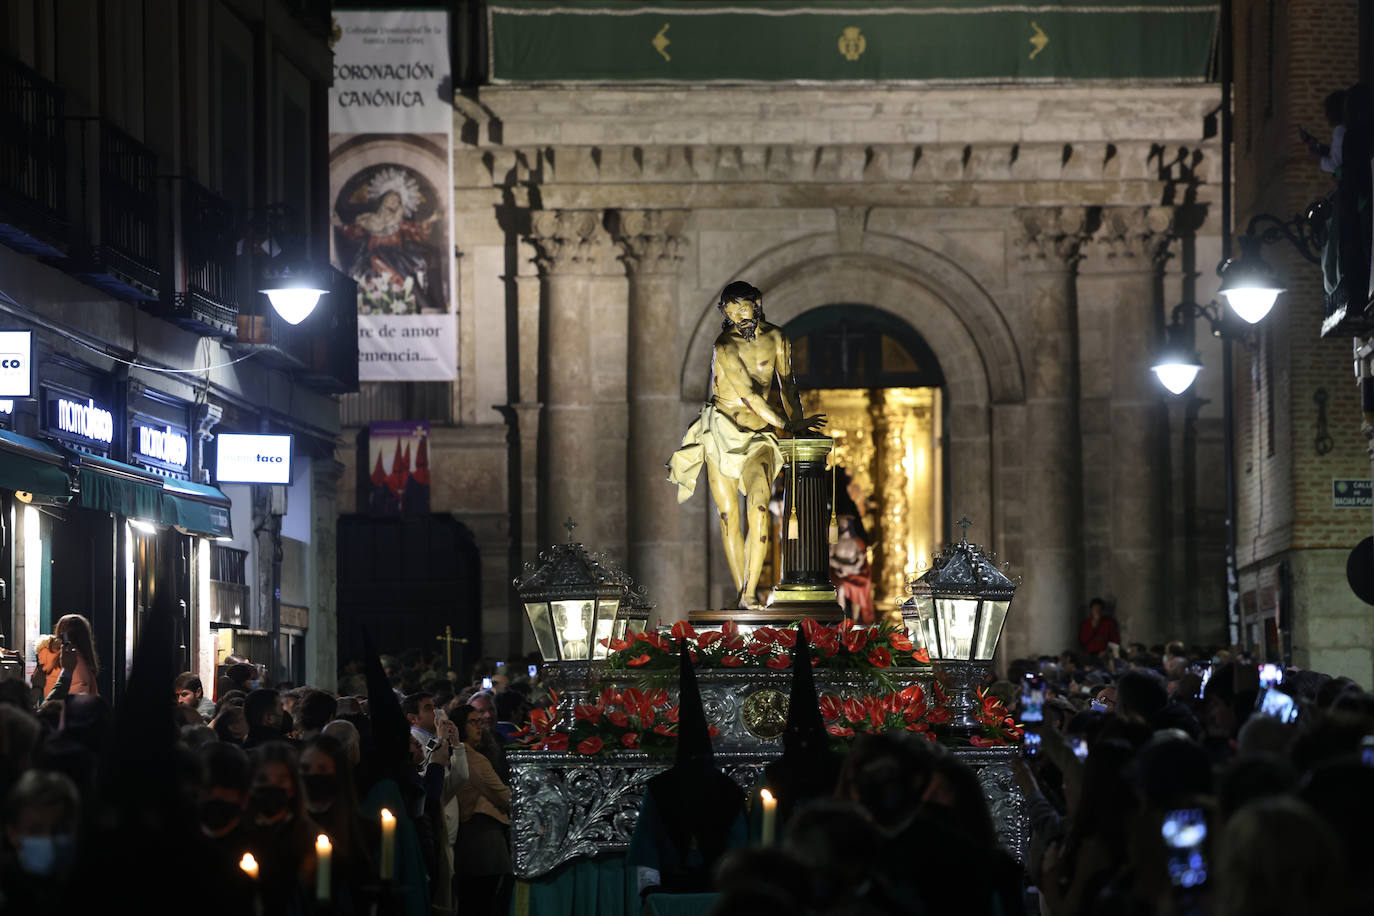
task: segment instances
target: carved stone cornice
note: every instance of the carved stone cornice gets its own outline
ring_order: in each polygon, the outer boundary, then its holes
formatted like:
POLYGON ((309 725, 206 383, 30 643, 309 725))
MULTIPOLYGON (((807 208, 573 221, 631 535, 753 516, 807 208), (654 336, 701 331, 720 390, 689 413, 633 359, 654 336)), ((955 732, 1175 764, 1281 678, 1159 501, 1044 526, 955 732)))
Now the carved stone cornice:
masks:
POLYGON ((619 272, 616 263, 616 251, 609 232, 604 228, 602 210, 577 210, 536 211, 532 214, 530 239, 537 252, 535 262, 543 275, 603 275, 619 272))
POLYGON ((1081 247, 1088 237, 1088 211, 1086 207, 1030 207, 1015 210, 1015 219, 1018 231, 1013 241, 1025 269, 1045 271, 1070 271, 1081 257, 1081 247))
POLYGON ((1175 220, 1175 208, 1164 206, 1140 207, 1102 207, 1100 224, 1092 238, 1092 248, 1101 261, 1099 266, 1106 271, 1153 271, 1162 266, 1167 257, 1175 220))
POLYGON ((610 211, 607 222, 612 235, 623 251, 623 260, 630 272, 648 275, 675 273, 682 259, 681 249, 688 243, 682 233, 689 211, 684 209, 662 210, 629 209, 610 211))

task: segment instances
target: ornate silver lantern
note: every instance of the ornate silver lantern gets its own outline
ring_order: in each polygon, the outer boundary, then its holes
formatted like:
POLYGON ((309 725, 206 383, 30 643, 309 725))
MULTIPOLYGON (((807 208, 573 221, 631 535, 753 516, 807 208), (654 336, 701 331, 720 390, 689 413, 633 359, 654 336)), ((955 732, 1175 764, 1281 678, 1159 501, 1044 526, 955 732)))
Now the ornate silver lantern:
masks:
POLYGON ((972 734, 981 728, 973 713, 980 707, 974 691, 988 672, 1017 585, 994 565, 993 558, 966 540, 968 521, 965 517, 959 523, 964 529, 959 542, 948 544, 933 560, 932 569, 910 584, 912 596, 899 608, 911 638, 925 647, 951 689, 952 731, 972 734))
POLYGON ((539 565, 526 563, 524 578, 515 580, 514 585, 523 603, 542 656, 546 662, 588 662, 606 657, 609 648, 601 642, 616 634, 618 614, 627 602, 628 589, 615 570, 588 553, 582 544, 571 541, 571 529, 576 526, 569 520, 569 542, 553 546, 539 555, 539 565))

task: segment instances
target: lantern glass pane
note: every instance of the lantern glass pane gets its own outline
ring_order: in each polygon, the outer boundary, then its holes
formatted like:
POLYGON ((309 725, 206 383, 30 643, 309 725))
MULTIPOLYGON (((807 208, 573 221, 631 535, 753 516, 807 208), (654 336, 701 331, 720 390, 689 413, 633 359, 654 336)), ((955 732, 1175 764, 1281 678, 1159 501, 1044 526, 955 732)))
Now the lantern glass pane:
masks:
POLYGON ((539 648, 541 655, 545 661, 559 661, 558 643, 554 630, 548 602, 526 602, 525 608, 539 648))
POLYGON ((559 635, 562 648, 562 659, 567 660, 588 660, 590 656, 590 641, 593 625, 594 601, 581 599, 552 601, 555 630, 559 635))
POLYGON ((612 629, 612 640, 624 640, 629 621, 623 618, 617 618, 614 622, 612 629))
POLYGON ((939 629, 941 657, 947 659, 968 660, 971 656, 974 642, 976 615, 980 599, 974 597, 936 598, 936 624, 939 629))
POLYGON ((646 632, 647 622, 647 618, 641 619, 633 619, 626 621, 626 626, 625 633, 629 635, 640 634, 646 632))
POLYGON ((988 660, 992 658, 996 650, 1001 631, 1008 612, 1010 601, 985 601, 972 658, 976 660, 988 660))
POLYGON ((616 612, 619 601, 613 600, 601 600, 597 602, 597 615, 594 641, 592 648, 592 659, 603 659, 607 657, 609 651, 608 646, 603 644, 602 640, 609 641, 616 623, 616 612))

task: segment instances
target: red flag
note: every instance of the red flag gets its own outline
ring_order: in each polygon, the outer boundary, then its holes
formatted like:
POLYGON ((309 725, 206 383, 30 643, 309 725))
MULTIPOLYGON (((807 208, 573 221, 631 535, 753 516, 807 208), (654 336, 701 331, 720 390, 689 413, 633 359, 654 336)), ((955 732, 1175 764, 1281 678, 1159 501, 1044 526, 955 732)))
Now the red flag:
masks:
POLYGON ((397 437, 391 471, 388 477, 387 483, 393 494, 399 496, 403 489, 407 472, 407 468, 402 465, 401 441, 397 437))
POLYGON ((428 486, 430 482, 429 467, 427 448, 427 437, 421 437, 417 449, 415 464, 414 478, 417 483, 428 486))
POLYGON ((388 477, 384 469, 381 454, 379 452, 375 466, 370 476, 370 480, 374 487, 379 488, 385 486, 388 481, 388 477))

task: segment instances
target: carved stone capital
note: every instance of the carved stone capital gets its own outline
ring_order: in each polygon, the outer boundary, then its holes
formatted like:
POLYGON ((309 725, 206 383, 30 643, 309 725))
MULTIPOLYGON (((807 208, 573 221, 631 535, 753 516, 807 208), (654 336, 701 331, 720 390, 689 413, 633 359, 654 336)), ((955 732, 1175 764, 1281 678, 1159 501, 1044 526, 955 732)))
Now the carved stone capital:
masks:
POLYGON ((1068 270, 1073 268, 1081 257, 1081 246, 1087 238, 1088 210, 1084 207, 1041 207, 1037 208, 1019 208, 1014 212, 1018 231, 1014 240, 1020 259, 1027 268, 1043 270, 1068 270))
POLYGON ((535 262, 543 274, 601 275, 615 272, 616 251, 609 232, 604 228, 602 210, 556 210, 533 212, 531 222, 530 240, 537 252, 535 262))
POLYGON ((1175 208, 1164 206, 1141 207, 1107 207, 1102 209, 1100 225, 1091 240, 1096 254, 1103 259, 1108 270, 1155 270, 1168 258, 1168 246, 1173 236, 1175 208))
POLYGON ((681 249, 688 243, 682 233, 689 211, 684 209, 664 210, 645 210, 635 209, 611 211, 608 215, 608 225, 615 240, 622 248, 624 262, 631 273, 654 274, 674 273, 682 259, 681 249))

